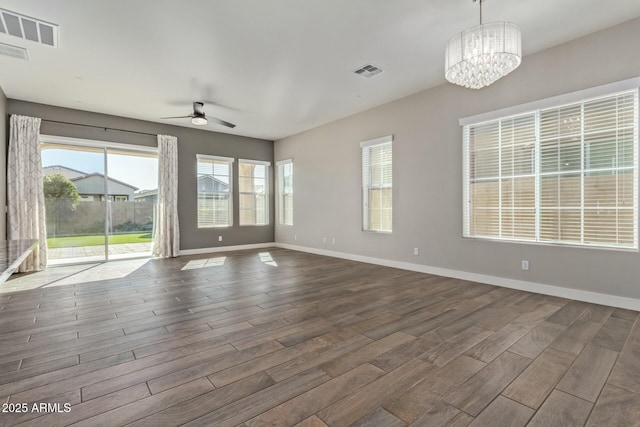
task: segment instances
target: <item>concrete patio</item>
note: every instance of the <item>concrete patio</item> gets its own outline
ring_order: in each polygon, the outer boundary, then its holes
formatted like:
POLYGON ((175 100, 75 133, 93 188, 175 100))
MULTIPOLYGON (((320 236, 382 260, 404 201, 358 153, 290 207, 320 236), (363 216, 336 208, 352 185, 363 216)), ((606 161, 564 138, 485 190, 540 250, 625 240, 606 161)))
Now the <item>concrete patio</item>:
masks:
MULTIPOLYGON (((69 261, 73 260, 75 262, 104 259, 105 246, 80 246, 78 247, 56 248, 50 248, 48 251, 48 260, 54 264, 60 263, 61 260, 69 261)), ((151 254, 152 242, 145 242, 142 243, 111 244, 108 248, 109 258, 123 258, 129 256, 151 254)))

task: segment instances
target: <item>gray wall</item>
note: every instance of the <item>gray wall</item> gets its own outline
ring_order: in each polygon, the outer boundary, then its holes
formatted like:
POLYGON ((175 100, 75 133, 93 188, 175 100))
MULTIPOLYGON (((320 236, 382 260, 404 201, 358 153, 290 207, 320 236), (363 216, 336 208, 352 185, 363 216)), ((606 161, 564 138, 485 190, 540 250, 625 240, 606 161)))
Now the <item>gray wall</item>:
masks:
MULTIPOLYGON (((633 77, 640 75, 640 55, 629 51, 633 42, 640 39, 640 18, 626 23, 526 57, 519 69, 490 87, 477 91, 445 84, 356 115, 275 142, 275 160, 294 158, 294 227, 276 226, 276 242, 462 271, 636 298, 640 298, 640 254, 633 252, 462 239, 462 133, 457 119, 633 77), (394 225, 393 234, 378 234, 361 231, 360 149, 359 141, 394 134, 394 225), (530 260, 530 271, 521 271, 521 260, 530 260), (420 256, 413 256, 413 247, 420 247, 420 256)), ((523 34, 524 42, 535 35, 523 34)))
POLYGON ((8 112, 7 99, 1 87, 0 88, 0 240, 6 240, 6 216, 5 212, 6 200, 6 161, 8 133, 8 112))
MULTIPOLYGON (((197 229, 197 219, 196 154, 204 154, 238 158, 254 159, 273 162, 273 142, 269 141, 137 120, 10 99, 8 103, 8 113, 26 115, 45 119, 157 134, 166 134, 176 136, 178 140, 179 197, 178 195, 181 241, 180 246, 182 250, 234 245, 270 242, 274 241, 273 212, 273 196, 270 201, 271 225, 255 227, 238 227, 238 197, 234 194, 234 227, 218 229, 197 229), (218 242, 218 236, 223 236, 223 242, 218 242)), ((149 146, 157 146, 156 136, 152 136, 43 122, 41 128, 43 134, 149 146)), ((234 177, 237 181, 237 162, 234 171, 234 177)))

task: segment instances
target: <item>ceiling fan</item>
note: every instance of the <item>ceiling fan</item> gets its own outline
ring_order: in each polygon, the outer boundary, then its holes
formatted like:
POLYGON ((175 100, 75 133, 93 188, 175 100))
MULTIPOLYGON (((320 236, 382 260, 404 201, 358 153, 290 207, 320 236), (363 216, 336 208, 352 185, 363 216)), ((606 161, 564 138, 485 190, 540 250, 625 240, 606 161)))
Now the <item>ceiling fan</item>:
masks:
POLYGON ((160 119, 164 119, 191 118, 191 122, 196 125, 206 125, 210 122, 216 123, 233 129, 236 125, 232 123, 228 122, 212 116, 206 117, 204 110, 204 102, 193 102, 193 114, 185 116, 169 117, 164 117, 160 119))

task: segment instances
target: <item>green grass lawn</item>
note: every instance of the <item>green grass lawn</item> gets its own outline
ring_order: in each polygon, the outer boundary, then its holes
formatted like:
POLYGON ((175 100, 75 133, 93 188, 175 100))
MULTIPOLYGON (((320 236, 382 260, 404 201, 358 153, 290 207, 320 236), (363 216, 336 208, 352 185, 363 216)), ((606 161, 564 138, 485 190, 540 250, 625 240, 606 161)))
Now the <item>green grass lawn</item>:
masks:
MULTIPOLYGON (((61 248, 87 246, 99 246, 105 244, 105 240, 103 235, 97 235, 95 236, 88 235, 84 236, 60 237, 48 238, 47 241, 48 248, 61 248)), ((109 244, 143 243, 152 241, 152 234, 147 232, 146 233, 128 234, 121 234, 109 235, 109 244)))

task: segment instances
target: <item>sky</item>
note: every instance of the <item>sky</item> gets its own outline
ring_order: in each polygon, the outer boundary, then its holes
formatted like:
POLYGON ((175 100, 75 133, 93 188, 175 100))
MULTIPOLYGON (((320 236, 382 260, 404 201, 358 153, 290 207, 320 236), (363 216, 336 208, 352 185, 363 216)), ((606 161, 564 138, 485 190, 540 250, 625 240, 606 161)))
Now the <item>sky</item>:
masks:
MULTIPOLYGON (((157 189, 158 166, 157 157, 145 157, 116 154, 107 154, 109 177, 132 185, 141 189, 157 189)), ((64 149, 44 149, 42 152, 42 167, 57 165, 63 166, 87 173, 99 173, 104 174, 104 156, 102 152, 77 151, 64 149)))

